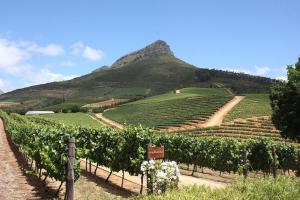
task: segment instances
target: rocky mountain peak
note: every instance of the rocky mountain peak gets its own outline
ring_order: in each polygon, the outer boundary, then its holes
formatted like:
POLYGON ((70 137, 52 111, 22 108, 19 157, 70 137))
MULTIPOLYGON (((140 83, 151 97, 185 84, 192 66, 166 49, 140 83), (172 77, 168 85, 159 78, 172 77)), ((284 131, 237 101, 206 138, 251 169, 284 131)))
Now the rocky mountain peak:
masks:
POLYGON ((128 54, 124 56, 119 59, 114 63, 113 62, 112 68, 119 68, 127 65, 128 63, 138 61, 149 58, 157 57, 158 56, 165 55, 174 56, 174 55, 169 46, 166 42, 161 40, 158 40, 153 43, 141 49, 128 54))
POLYGON ((174 55, 169 46, 166 42, 161 40, 158 40, 153 43, 147 46, 143 49, 142 48, 143 53, 147 54, 149 56, 153 56, 165 54, 172 55, 172 56, 174 55))

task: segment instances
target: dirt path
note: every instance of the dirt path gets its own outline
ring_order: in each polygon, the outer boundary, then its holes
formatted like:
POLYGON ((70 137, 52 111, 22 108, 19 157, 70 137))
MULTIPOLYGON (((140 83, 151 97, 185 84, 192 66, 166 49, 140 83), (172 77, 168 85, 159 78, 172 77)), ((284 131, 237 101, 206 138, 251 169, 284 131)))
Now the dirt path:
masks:
POLYGON ((103 117, 103 113, 99 113, 94 115, 96 116, 96 117, 102 121, 107 124, 115 127, 121 129, 125 128, 124 127, 123 125, 119 123, 107 118, 104 116, 103 117))
POLYGON ((203 122, 196 123, 192 125, 183 125, 179 127, 169 127, 166 129, 161 130, 163 131, 167 131, 171 132, 181 130, 186 130, 198 128, 210 127, 215 126, 219 126, 221 125, 226 114, 236 105, 246 97, 243 96, 236 96, 226 104, 223 106, 216 112, 211 116, 210 117, 207 121, 203 122))
POLYGON ((7 139, 6 134, 3 127, 3 123, 1 119, 0 120, 0 200, 21 199, 33 199, 34 197, 33 190, 34 192, 34 187, 28 184, 26 176, 25 177, 23 173, 12 150, 11 149, 7 139))
POLYGON ((202 126, 203 127, 219 126, 221 125, 226 114, 236 105, 246 97, 242 96, 235 96, 235 97, 221 108, 205 122, 202 126))
POLYGON ((87 114, 87 116, 88 116, 99 123, 104 126, 108 125, 106 124, 98 118, 96 117, 94 116, 96 115, 91 114, 87 114))

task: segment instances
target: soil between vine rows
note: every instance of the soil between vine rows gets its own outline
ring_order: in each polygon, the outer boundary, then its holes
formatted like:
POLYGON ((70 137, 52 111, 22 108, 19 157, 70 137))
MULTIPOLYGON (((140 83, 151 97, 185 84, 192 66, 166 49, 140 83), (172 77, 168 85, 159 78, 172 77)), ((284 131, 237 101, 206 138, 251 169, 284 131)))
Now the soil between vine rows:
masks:
POLYGON ((55 191, 49 188, 47 193, 45 193, 45 188, 41 187, 41 181, 35 176, 27 174, 26 176, 25 172, 22 166, 26 166, 26 161, 21 157, 16 148, 12 145, 5 132, 2 120, 0 118, 0 200, 36 199, 43 199, 48 198, 53 195, 54 192, 55 191))

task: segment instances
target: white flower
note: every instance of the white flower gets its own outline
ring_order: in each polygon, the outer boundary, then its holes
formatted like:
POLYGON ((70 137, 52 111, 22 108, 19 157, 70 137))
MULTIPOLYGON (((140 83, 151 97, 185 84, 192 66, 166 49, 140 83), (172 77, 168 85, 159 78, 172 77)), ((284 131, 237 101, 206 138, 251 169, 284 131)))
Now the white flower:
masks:
POLYGON ((152 164, 149 168, 149 170, 154 170, 155 168, 154 164, 153 166, 152 164))
POLYGON ((155 161, 154 160, 150 160, 149 163, 151 165, 155 165, 155 161))
MULTIPOLYGON (((141 165, 141 171, 144 175, 146 173, 145 172, 150 170, 151 172, 152 177, 152 181, 154 193, 159 194, 163 193, 164 192, 169 188, 175 187, 174 186, 174 184, 178 184, 178 182, 180 174, 179 169, 176 162, 172 161, 166 162, 162 162, 159 167, 159 165, 155 165, 155 161, 154 160, 150 160, 148 161, 144 161, 141 165)), ((150 181, 150 175, 146 178, 150 181)))

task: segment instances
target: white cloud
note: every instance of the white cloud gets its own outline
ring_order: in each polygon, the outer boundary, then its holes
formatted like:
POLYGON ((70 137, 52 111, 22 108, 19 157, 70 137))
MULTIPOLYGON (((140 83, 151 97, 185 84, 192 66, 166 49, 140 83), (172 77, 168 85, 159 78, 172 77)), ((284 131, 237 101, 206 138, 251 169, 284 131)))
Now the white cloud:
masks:
POLYGON ((254 66, 254 71, 243 69, 227 69, 227 71, 229 71, 239 73, 252 74, 250 75, 262 76, 268 74, 266 73, 270 71, 270 68, 266 66, 254 66))
POLYGON ((6 92, 12 90, 13 88, 10 81, 8 80, 0 79, 0 89, 4 92, 6 92))
POLYGON ((5 38, 0 38, 0 67, 1 71, 17 76, 24 73, 24 71, 27 71, 33 67, 27 62, 33 55, 37 54, 41 54, 49 56, 55 56, 64 54, 64 50, 62 46, 54 44, 50 44, 44 47, 42 47, 32 42, 24 41, 12 41, 5 38))
MULTIPOLYGON (((0 75, 7 74, 9 78, 4 80, 5 79, 0 79, 0 88, 5 91, 10 91, 22 87, 38 84, 56 81, 68 80, 77 77, 76 75, 66 75, 50 71, 47 67, 38 68, 31 64, 30 60, 32 56, 37 55, 57 56, 64 54, 64 50, 62 46, 54 44, 49 44, 43 47, 38 45, 34 42, 22 41, 15 41, 4 38, 0 38, 0 75)), ((70 66, 70 65, 74 64, 70 61, 66 62, 62 62, 61 64, 70 66)))
POLYGON ((78 56, 81 55, 83 50, 85 46, 83 42, 78 42, 74 43, 71 47, 71 54, 74 55, 78 56))
POLYGON ((287 76, 278 76, 280 77, 276 77, 275 79, 285 81, 287 81, 287 76))
POLYGON ((60 81, 69 80, 74 78, 78 76, 76 75, 65 75, 57 73, 51 72, 50 70, 46 69, 42 69, 37 71, 32 71, 29 73, 35 76, 30 79, 32 80, 28 80, 28 81, 30 85, 41 84, 49 82, 60 81))
POLYGON ((98 61, 102 59, 104 55, 102 51, 98 49, 96 49, 86 45, 82 42, 75 42, 71 47, 71 53, 72 55, 81 56, 89 60, 90 61, 98 61))
POLYGON ((248 70, 240 69, 228 69, 227 71, 238 73, 241 73, 250 74, 252 73, 248 70))
POLYGON ((102 59, 103 57, 103 52, 100 50, 94 49, 88 46, 86 46, 83 52, 82 56, 92 61, 97 61, 102 59))
POLYGON ((2 88, 4 88, 4 84, 5 85, 3 80, 1 78, 0 81, 0 89, 3 90, 2 88))
POLYGON ((29 58, 30 57, 30 53, 24 49, 18 47, 18 46, 11 42, 5 39, 1 38, 0 39, 0 69, 5 70, 9 69, 10 67, 15 66, 23 62, 29 58))
POLYGON ((45 47, 40 47, 36 49, 36 51, 42 54, 49 56, 56 56, 63 55, 65 53, 64 48, 60 45, 52 44, 50 44, 45 47))
POLYGON ((256 75, 261 76, 266 74, 270 69, 269 67, 265 66, 255 66, 255 70, 254 75, 256 75))

